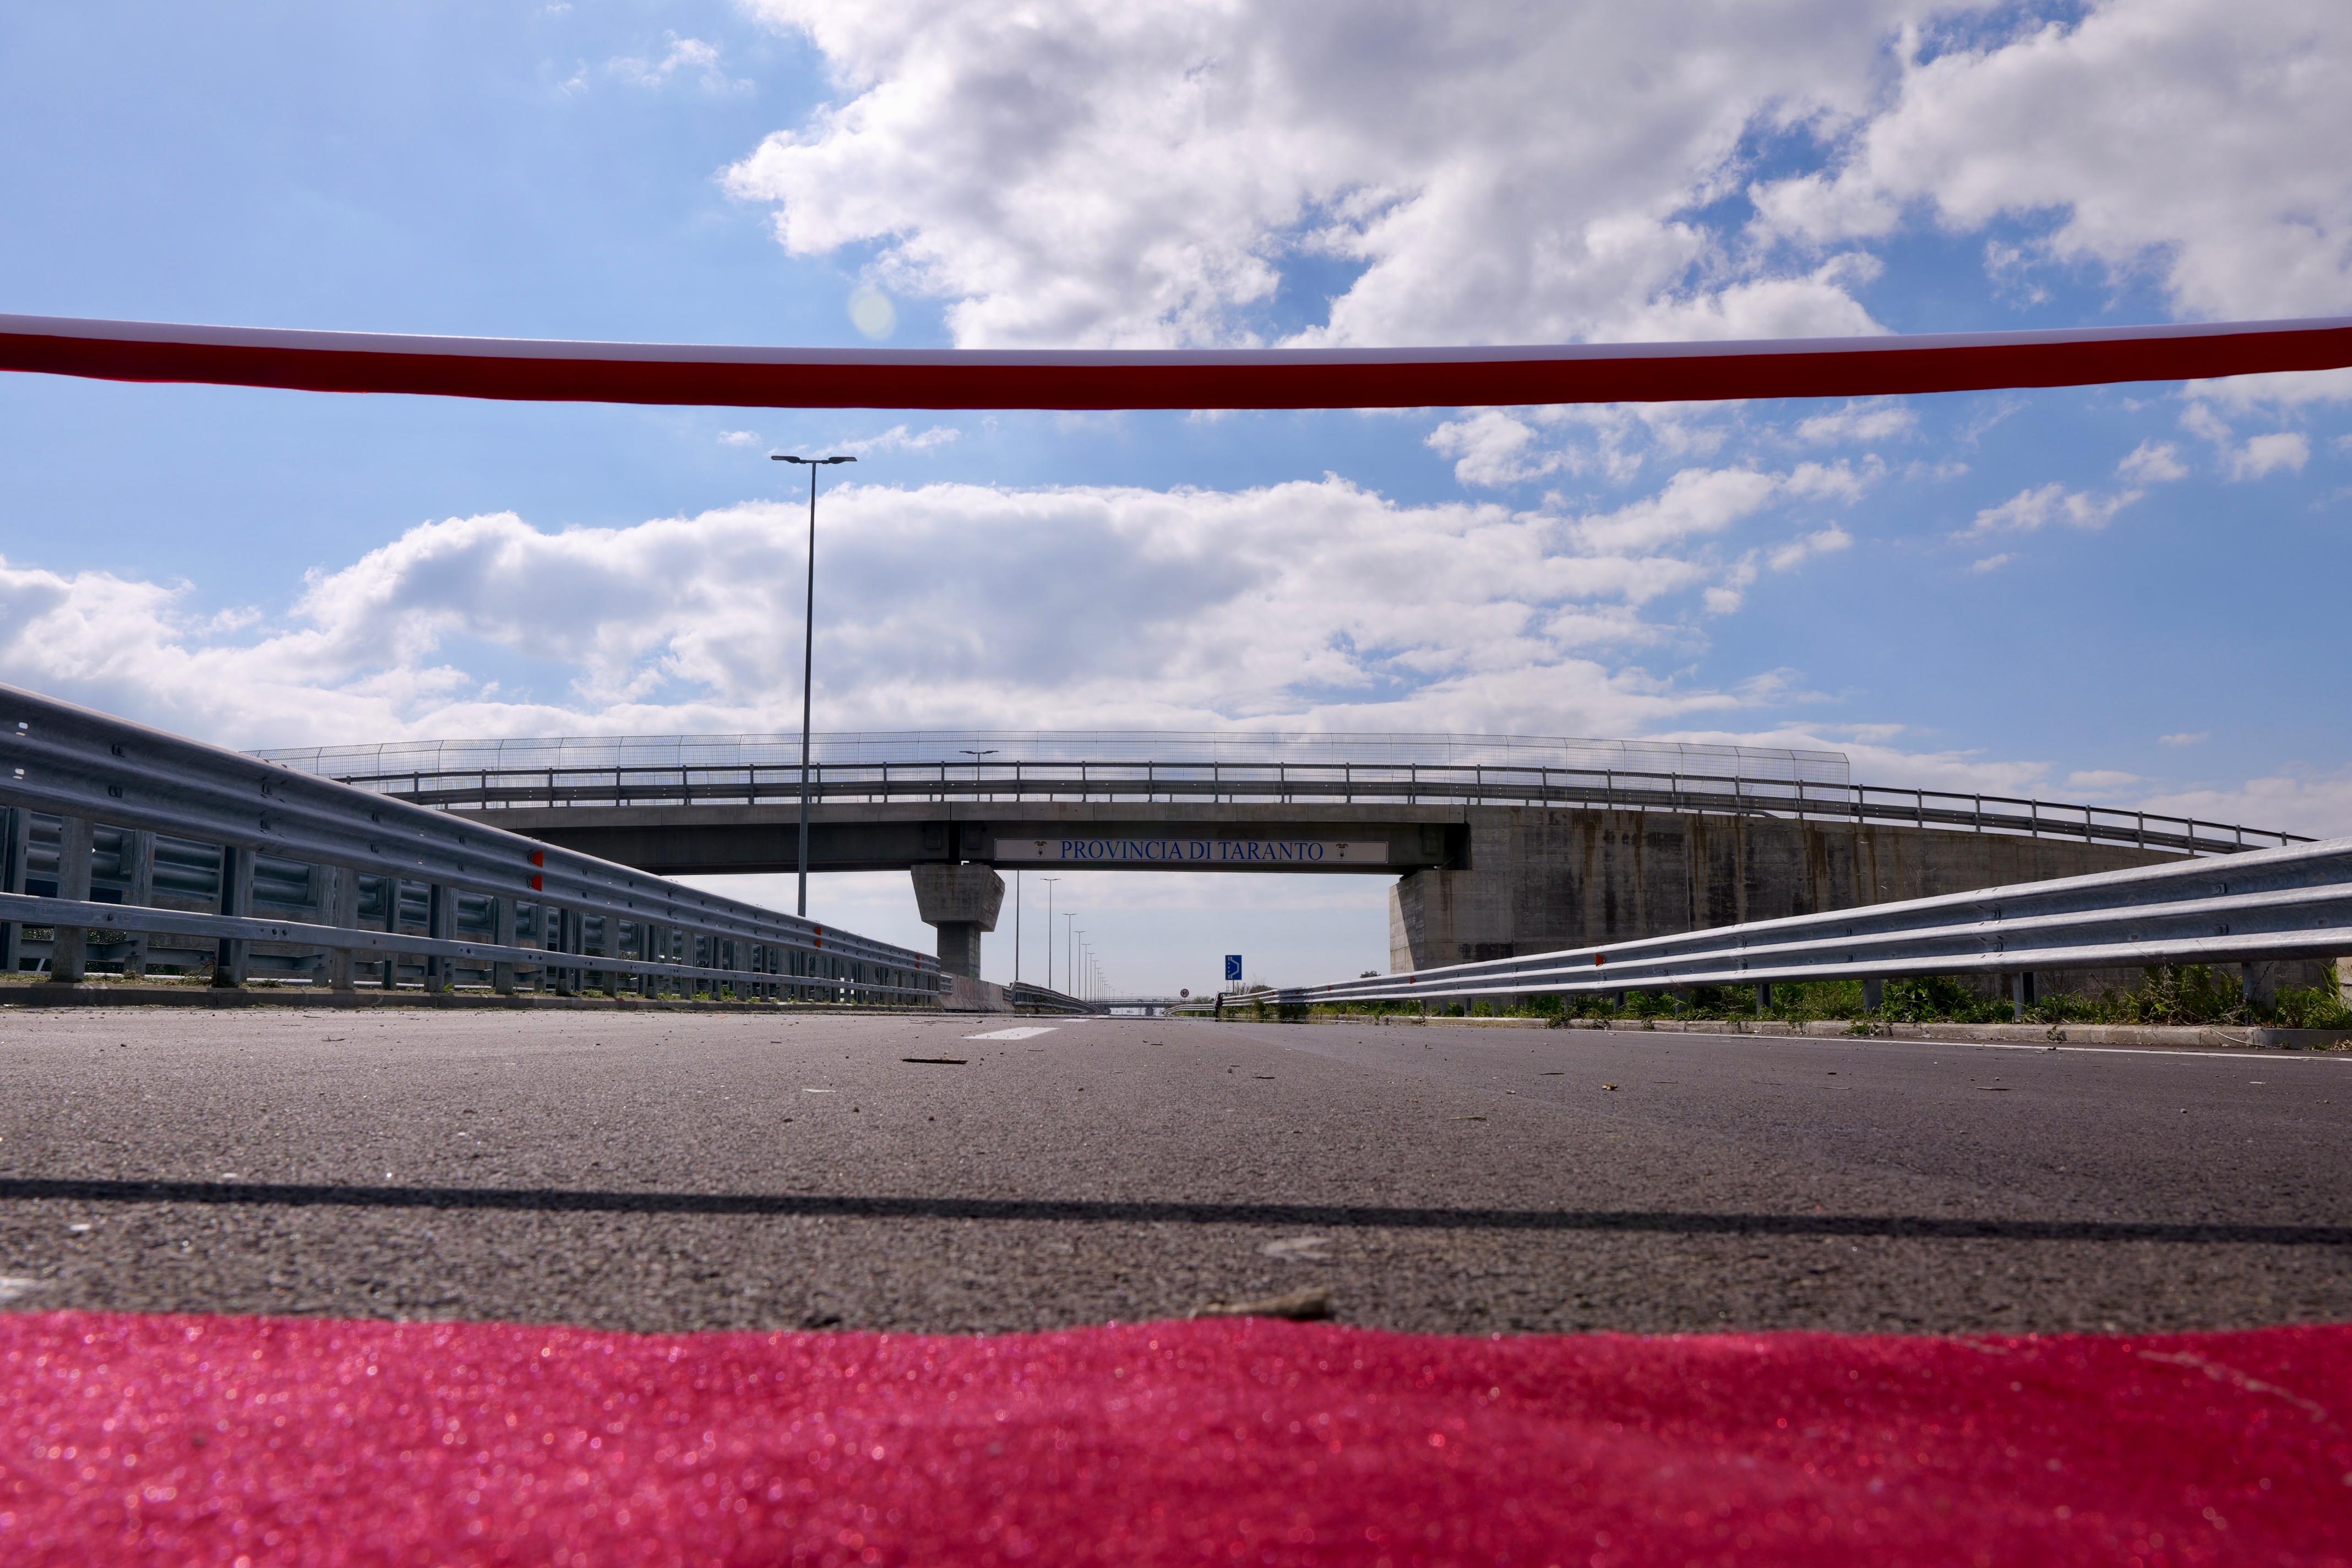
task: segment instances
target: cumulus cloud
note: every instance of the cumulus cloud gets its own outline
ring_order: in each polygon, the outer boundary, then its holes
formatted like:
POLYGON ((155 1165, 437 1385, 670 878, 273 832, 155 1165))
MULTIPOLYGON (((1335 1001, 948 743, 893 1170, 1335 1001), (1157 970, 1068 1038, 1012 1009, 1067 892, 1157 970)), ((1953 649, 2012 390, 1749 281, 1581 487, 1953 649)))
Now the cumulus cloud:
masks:
POLYGON ((2234 429, 2209 402, 2200 399, 2190 401, 2180 417, 2183 427, 2212 443, 2231 479, 2241 480, 2255 479, 2282 469, 2300 471, 2309 460, 2309 438, 2299 431, 2275 431, 2253 436, 2242 442, 2237 439, 2234 429))
POLYGON ((2128 482, 2140 485, 2176 481, 2188 476, 2189 468, 2179 458, 2177 448, 2171 442, 2158 442, 2152 439, 2144 441, 2117 464, 2116 475, 2128 482))
POLYGON ((1998 571, 2018 559, 2013 553, 2001 552, 1978 559, 1972 563, 1968 569, 1971 574, 1987 574, 1998 571))
POLYGON ((1848 402, 1843 408, 1806 417, 1799 422, 1793 434, 1798 441, 1814 445, 1866 443, 1888 440, 1909 434, 1916 426, 1916 416, 1897 399, 1870 399, 1848 402))
POLYGON ((2123 510, 2141 499, 2143 492, 2135 489, 2104 496, 2072 489, 2055 481, 2022 491, 2003 502, 1979 510, 1969 528, 1957 536, 1964 539, 2004 532, 2032 532, 2055 522, 2087 531, 2103 529, 2123 510))
POLYGON ((2231 473, 2235 479, 2256 479, 2282 469, 2300 471, 2309 458, 2309 439, 2300 432, 2285 431, 2254 436, 2231 455, 2231 473))
POLYGON ((1831 246, 1896 233, 1916 210, 1961 233, 2011 218, 2041 232, 1987 258, 2011 284, 2032 263, 2095 266, 2116 279, 2144 275, 2157 279, 2179 310, 2191 315, 2262 317, 2334 313, 2352 305, 2352 167, 2335 153, 2352 135, 2352 11, 2330 0, 2251 0, 2221 6, 2197 0, 2091 4, 2077 20, 2042 21, 1990 46, 1952 47, 1936 26, 1909 32, 1896 93, 1885 111, 1863 119, 1838 166, 1763 184, 1753 192, 1764 233, 1831 246))
MULTIPOLYGON (((1683 687, 1627 660, 1642 648, 1690 641, 1675 616, 1646 619, 1643 607, 1680 594, 1722 614, 1760 568, 1757 550, 1721 562, 1715 542, 1779 501, 1848 496, 1855 478, 1829 465, 1788 471, 1686 470, 1647 499, 1584 517, 1484 504, 1401 505, 1336 478, 1231 492, 1095 486, 1016 491, 961 483, 905 489, 848 484, 826 497, 818 592, 817 707, 824 723, 888 728, 971 724, 1199 728, 1273 719, 1312 726, 1633 732, 1687 712, 1739 707, 1762 696, 1683 687)), ((425 522, 347 564, 314 572, 296 605, 257 624, 199 617, 186 587, 0 564, 0 661, 31 685, 239 743, 412 734, 788 728, 795 711, 804 513, 790 502, 761 502, 614 529, 543 530, 509 512, 425 522)), ((1782 571, 1851 542, 1834 525, 1777 547, 1765 564, 1782 571)))
POLYGON ((1928 0, 1759 0, 1693 17, 1664 7, 1056 0, 1013 8, 947 0, 888 7, 749 0, 753 14, 812 40, 835 72, 837 99, 803 126, 777 132, 728 172, 730 190, 775 206, 778 238, 799 256, 874 247, 878 276, 898 291, 940 298, 961 345, 1161 345, 1287 338, 1344 343, 1787 335, 1876 331, 1852 289, 1876 264, 1855 252, 1763 268, 1689 212, 1738 188, 1742 142, 1753 129, 1861 114, 1873 100, 1893 30, 1934 10, 1928 0), (1316 278, 1285 317, 1286 280, 1316 278))

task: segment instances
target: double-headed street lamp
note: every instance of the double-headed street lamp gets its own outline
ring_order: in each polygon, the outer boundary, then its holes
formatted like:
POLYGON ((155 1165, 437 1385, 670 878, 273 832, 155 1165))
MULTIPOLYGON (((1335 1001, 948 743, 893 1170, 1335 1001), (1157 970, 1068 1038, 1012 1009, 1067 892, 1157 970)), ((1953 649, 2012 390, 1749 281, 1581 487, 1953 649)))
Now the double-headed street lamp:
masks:
POLYGON ((810 740, 813 658, 814 574, 818 468, 856 461, 856 457, 845 455, 811 458, 772 454, 772 459, 807 467, 811 477, 806 601, 804 617, 803 704, 801 742, 797 915, 806 918, 809 857, 810 740))

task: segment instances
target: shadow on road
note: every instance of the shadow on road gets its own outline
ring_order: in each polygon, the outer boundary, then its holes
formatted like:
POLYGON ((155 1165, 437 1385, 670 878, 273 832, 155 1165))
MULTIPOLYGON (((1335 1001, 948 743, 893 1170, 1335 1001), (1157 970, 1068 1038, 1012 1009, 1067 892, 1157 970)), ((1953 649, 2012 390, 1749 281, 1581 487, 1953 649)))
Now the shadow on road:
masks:
POLYGON ((1418 1207, 1345 1205, 956 1198, 198 1182, 0 1178, 0 1202, 49 1200, 130 1204, 682 1215, 877 1219, 1226 1225, 1282 1227, 1642 1233, 2333 1247, 2352 1245, 2352 1226, 2231 1223, 2041 1220, 1894 1215, 1418 1207))

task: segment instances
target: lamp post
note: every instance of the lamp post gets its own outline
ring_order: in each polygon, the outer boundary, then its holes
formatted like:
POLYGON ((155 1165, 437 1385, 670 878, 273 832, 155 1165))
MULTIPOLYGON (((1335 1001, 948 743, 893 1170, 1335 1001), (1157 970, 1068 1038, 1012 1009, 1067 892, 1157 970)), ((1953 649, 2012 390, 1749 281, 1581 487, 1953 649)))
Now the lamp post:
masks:
POLYGON ((809 852, 809 806, 810 730, 813 660, 814 578, 818 468, 856 461, 856 457, 844 455, 812 458, 772 454, 772 459, 806 467, 811 478, 806 601, 804 612, 803 705, 801 742, 797 914, 805 919, 809 852))
POLYGON ((978 795, 982 773, 982 760, 988 755, 997 754, 996 749, 977 750, 967 748, 959 748, 961 753, 971 757, 974 769, 975 796, 978 795))
POLYGON ((1061 878, 1040 878, 1047 885, 1048 894, 1047 942, 1048 974, 1045 984, 1047 991, 1053 990, 1053 973, 1054 969, 1051 942, 1051 924, 1053 918, 1054 886, 1061 878))

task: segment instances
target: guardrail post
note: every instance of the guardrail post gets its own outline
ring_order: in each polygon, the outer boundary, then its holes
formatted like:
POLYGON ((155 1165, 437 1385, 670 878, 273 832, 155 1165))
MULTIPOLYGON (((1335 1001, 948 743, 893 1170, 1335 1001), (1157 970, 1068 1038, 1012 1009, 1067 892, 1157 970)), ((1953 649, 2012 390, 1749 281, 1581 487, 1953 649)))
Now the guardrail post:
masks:
POLYGON ((2015 972, 2011 978, 2011 984, 2014 1021, 2023 1022, 2027 1011, 2037 1004, 2036 976, 2032 971, 2015 972))
POLYGON ((2241 963, 2242 995, 2249 1007, 2267 1012, 2275 1005, 2275 965, 2270 961, 2245 961, 2241 963))
MULTIPOLYGON (((135 907, 152 907, 153 900, 154 834, 151 831, 126 829, 123 834, 122 853, 128 886, 125 896, 125 902, 135 907)), ((129 934, 129 946, 122 963, 125 977, 145 977, 150 939, 145 931, 129 934)))
MULTIPOLYGON (((0 807, 0 891, 21 894, 24 890, 25 839, 29 828, 29 813, 18 808, 0 807)), ((0 922, 0 972, 14 975, 22 964, 22 928, 18 922, 0 922)))
MULTIPOLYGON (((454 936, 455 897, 453 889, 443 884, 428 884, 427 927, 426 934, 429 940, 446 941, 454 936)), ((425 960, 424 990, 429 994, 443 994, 451 991, 454 978, 454 960, 436 954, 428 954, 425 960)))
POLYGON ((1754 987, 1756 1011, 1759 1018, 1770 1008, 1772 1001, 1772 986, 1768 983, 1759 983, 1754 987))
MULTIPOLYGON (((515 900, 499 896, 491 900, 492 941, 497 946, 509 947, 515 945, 517 938, 517 912, 515 900)), ((492 964, 492 987, 495 994, 503 996, 513 996, 516 989, 516 966, 512 962, 499 961, 492 964)))
MULTIPOLYGON (((60 819, 58 856, 58 895, 60 899, 88 900, 90 896, 91 863, 91 825, 86 818, 64 817, 60 819)), ((69 984, 80 983, 86 978, 87 934, 82 928, 53 926, 50 981, 69 984)))
MULTIPOLYGON (((237 847, 223 846, 220 873, 219 913, 225 916, 248 917, 252 914, 253 851, 237 847)), ((236 988, 244 984, 249 971, 251 943, 248 939, 223 937, 218 943, 213 985, 223 988, 236 988)))
POLYGON ((1863 1004, 1865 1014, 1875 1014, 1882 1010, 1883 1005, 1884 981, 1877 977, 1867 977, 1863 982, 1863 1004))
MULTIPOLYGON (((359 872, 346 867, 325 867, 320 868, 328 880, 322 901, 322 922, 343 930, 356 930, 358 922, 359 872)), ((354 990, 355 964, 353 951, 346 946, 331 949, 326 956, 326 971, 329 986, 337 993, 354 990)))
MULTIPOLYGON (((569 958, 576 952, 579 936, 579 918, 574 911, 559 908, 550 909, 548 918, 552 929, 550 950, 562 958, 569 958)), ((568 997, 577 995, 580 988, 573 967, 569 963, 559 963, 551 968, 552 987, 556 994, 568 997)))

